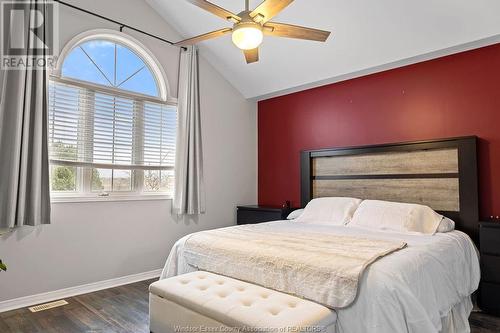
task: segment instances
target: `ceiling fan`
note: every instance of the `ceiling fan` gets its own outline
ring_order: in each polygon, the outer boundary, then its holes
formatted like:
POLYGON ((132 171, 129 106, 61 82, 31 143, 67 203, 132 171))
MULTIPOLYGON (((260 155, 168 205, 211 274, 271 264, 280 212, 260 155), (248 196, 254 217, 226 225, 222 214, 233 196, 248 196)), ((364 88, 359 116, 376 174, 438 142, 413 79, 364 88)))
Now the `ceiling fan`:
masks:
POLYGON ((186 46, 195 44, 199 42, 232 33, 232 40, 234 44, 244 52, 247 63, 253 63, 259 60, 259 47, 263 40, 263 35, 293 38, 325 42, 328 38, 331 32, 326 31, 270 21, 275 16, 290 4, 294 0, 265 0, 256 8, 252 11, 249 10, 249 0, 245 0, 245 10, 236 15, 229 11, 205 0, 186 0, 189 2, 213 14, 233 23, 233 27, 221 29, 181 41, 175 44, 179 46, 186 46))

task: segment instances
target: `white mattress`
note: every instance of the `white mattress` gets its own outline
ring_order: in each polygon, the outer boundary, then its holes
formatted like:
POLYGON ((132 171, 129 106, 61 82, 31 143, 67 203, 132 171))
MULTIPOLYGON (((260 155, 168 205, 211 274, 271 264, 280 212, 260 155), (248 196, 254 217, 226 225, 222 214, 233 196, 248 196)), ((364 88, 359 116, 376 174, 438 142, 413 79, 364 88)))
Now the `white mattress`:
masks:
MULTIPOLYGON (((376 231, 351 227, 302 224, 291 221, 278 221, 267 223, 274 229, 300 232, 304 230, 337 235, 358 235, 380 239, 403 240, 408 244, 407 248, 387 256, 372 264, 365 272, 361 280, 357 300, 349 307, 338 311, 337 332, 423 332, 428 333, 442 331, 442 319, 447 317, 453 307, 461 302, 478 288, 480 276, 479 263, 477 251, 473 243, 467 235, 458 231, 437 234, 432 236, 402 234, 376 231)), ((184 241, 190 236, 186 236, 177 242, 173 248, 162 273, 162 278, 178 275, 197 270, 183 263, 182 253, 184 241)))

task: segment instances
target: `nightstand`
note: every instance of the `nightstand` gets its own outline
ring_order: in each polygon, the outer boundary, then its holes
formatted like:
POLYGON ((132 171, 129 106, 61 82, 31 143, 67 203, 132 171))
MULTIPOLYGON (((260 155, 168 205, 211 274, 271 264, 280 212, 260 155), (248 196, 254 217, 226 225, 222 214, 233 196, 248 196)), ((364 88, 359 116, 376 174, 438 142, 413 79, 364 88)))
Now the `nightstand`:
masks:
POLYGON ((273 207, 267 206, 251 205, 246 206, 237 206, 237 225, 249 224, 253 224, 272 221, 281 220, 285 220, 290 212, 296 209, 291 208, 273 207))
POLYGON ((481 270, 481 281, 478 300, 480 308, 485 312, 496 315, 500 315, 500 223, 486 222, 480 222, 480 238, 481 270))

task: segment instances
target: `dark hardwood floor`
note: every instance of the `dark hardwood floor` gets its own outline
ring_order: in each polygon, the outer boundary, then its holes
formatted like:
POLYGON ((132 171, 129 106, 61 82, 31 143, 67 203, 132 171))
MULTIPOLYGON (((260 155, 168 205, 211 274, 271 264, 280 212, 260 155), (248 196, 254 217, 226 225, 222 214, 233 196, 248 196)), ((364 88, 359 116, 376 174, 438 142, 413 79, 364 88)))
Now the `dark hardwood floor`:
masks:
MULTIPOLYGON (((21 309, 8 312, 0 313, 0 333, 149 333, 148 324, 148 285, 154 281, 149 280, 83 295, 67 298, 69 305, 32 314, 28 309, 21 309)), ((487 333, 500 332, 500 318, 476 312, 471 315, 470 322, 473 333, 487 333)))
POLYGON ((21 309, 8 312, 0 313, 0 333, 110 333, 136 333, 149 332, 148 321, 148 285, 154 281, 150 280, 73 297, 67 298, 68 305, 32 314, 28 309, 21 309))

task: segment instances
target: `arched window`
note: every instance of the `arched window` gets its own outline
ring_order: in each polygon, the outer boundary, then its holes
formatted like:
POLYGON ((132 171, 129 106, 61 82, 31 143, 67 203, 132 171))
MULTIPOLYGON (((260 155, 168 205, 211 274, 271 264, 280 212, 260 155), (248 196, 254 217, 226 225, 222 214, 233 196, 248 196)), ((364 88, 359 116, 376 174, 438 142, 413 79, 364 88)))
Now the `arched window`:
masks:
POLYGON ((138 42, 123 34, 112 31, 100 31, 79 36, 69 43, 63 51, 49 86, 49 143, 51 167, 51 188, 53 194, 64 196, 102 197, 144 194, 173 194, 173 173, 175 157, 176 105, 168 97, 168 90, 163 71, 153 55, 138 42))
POLYGON ((103 39, 94 39, 79 44, 71 50, 65 59, 62 68, 61 76, 84 81, 151 96, 160 97, 156 80, 154 75, 146 62, 142 59, 128 47, 114 41, 103 39))

